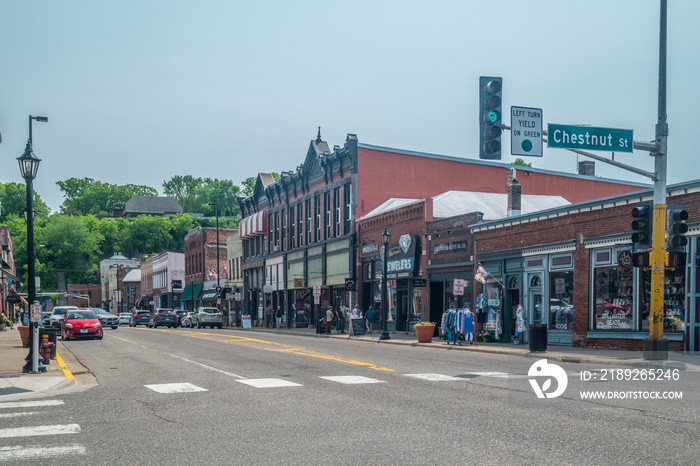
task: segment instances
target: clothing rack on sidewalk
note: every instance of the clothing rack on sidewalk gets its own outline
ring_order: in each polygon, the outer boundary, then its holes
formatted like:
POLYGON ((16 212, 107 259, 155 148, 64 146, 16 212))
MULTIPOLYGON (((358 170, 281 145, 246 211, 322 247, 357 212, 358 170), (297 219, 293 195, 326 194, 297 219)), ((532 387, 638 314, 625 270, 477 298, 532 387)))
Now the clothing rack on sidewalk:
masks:
POLYGON ((474 321, 474 315, 469 308, 464 308, 459 310, 453 309, 449 309, 443 313, 441 320, 441 325, 440 336, 447 341, 448 346, 451 341, 453 345, 459 344, 463 341, 473 344, 475 330, 474 321))

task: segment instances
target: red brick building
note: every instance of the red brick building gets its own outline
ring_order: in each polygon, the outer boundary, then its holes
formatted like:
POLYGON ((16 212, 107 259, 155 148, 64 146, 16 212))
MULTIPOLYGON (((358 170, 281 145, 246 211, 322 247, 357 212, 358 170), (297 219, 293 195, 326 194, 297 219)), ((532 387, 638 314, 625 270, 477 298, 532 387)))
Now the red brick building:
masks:
MULTIPOLYGON (((331 149, 318 133, 317 138, 311 142, 303 163, 293 171, 281 172, 281 178, 276 181, 267 174, 260 174, 253 195, 237 198, 242 214, 241 228, 244 256, 244 314, 260 318, 263 307, 269 304, 286 310, 285 319, 296 324, 312 325, 318 310, 342 301, 347 305, 357 300, 355 293, 346 293, 345 280, 357 278, 357 256, 362 238, 355 234, 355 219, 361 218, 390 198, 424 199, 450 190, 475 191, 506 194, 506 177, 512 166, 494 162, 437 155, 359 144, 356 136, 349 133, 343 146, 331 149)), ((532 194, 563 196, 569 203, 636 191, 649 186, 588 176, 528 168, 518 173, 523 191, 532 194)))
POLYGON ((226 276, 227 258, 227 237, 238 230, 219 227, 218 246, 217 248, 217 229, 208 227, 198 227, 189 231, 184 239, 185 265, 185 287, 180 298, 187 309, 201 305, 217 307, 217 294, 216 290, 217 282, 223 288, 227 282, 226 276), (217 253, 218 255, 218 269, 217 266, 217 253))
MULTIPOLYGON (((632 251, 631 232, 631 211, 637 202, 651 200, 653 196, 651 189, 633 194, 622 195, 573 204, 569 206, 472 225, 475 259, 481 262, 492 277, 483 288, 484 293, 495 300, 493 310, 502 325, 502 341, 512 341, 513 332, 510 323, 518 305, 523 305, 528 323, 547 325, 549 343, 591 347, 641 350, 643 340, 649 336, 649 301, 650 271, 643 268, 625 268, 617 261, 621 254, 632 251)), ((667 268, 665 284, 664 337, 670 340, 670 350, 700 351, 700 236, 700 180, 668 187, 667 204, 683 204, 689 213, 690 239, 685 262, 672 270, 667 268)))

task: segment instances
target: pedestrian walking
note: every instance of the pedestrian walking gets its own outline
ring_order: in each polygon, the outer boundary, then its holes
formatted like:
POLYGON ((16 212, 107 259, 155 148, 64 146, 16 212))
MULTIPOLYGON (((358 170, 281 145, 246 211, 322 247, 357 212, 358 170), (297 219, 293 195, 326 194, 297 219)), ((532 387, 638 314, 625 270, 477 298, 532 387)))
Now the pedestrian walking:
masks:
POLYGON ((334 309, 334 314, 336 321, 336 330, 337 334, 341 334, 342 332, 342 320, 343 322, 341 311, 339 306, 336 306, 335 311, 334 309))
POLYGON ((341 318, 340 333, 346 334, 345 333, 345 323, 347 319, 348 310, 343 301, 340 301, 340 314, 341 318))
POLYGON ((365 314, 367 333, 370 334, 372 333, 373 325, 375 318, 375 314, 372 306, 369 306, 368 309, 365 314))
POLYGON ((271 306, 268 305, 264 311, 264 315, 265 327, 269 329, 272 327, 273 323, 273 312, 271 306))
POLYGON ((360 318, 362 317, 362 313, 359 307, 359 304, 356 304, 352 310, 351 313, 352 318, 360 318))
POLYGON ((278 304, 276 312, 276 328, 279 329, 281 328, 281 325, 283 313, 281 308, 278 304))
POLYGON ((331 332, 331 325, 333 318, 334 313, 333 309, 330 305, 327 309, 326 315, 327 323, 327 332, 330 336, 331 332))

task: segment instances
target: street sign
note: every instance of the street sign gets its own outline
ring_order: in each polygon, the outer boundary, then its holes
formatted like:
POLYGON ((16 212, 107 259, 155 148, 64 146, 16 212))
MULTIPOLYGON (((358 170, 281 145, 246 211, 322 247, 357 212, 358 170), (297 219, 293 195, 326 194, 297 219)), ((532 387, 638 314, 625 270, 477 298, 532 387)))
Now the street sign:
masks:
POLYGON ((40 322, 42 319, 42 314, 41 305, 39 304, 32 304, 30 307, 30 322, 40 322))
POLYGON ((412 280, 412 287, 417 288, 426 286, 426 279, 414 278, 412 280))
POLYGON ((548 124, 548 147, 555 148, 585 149, 590 150, 624 152, 633 152, 633 130, 572 125, 548 124))
POLYGON ((465 282, 464 279, 454 279, 453 282, 453 295, 464 295, 464 286, 465 282))
POLYGON ((542 110, 537 108, 516 107, 512 105, 511 110, 511 155, 536 156, 540 157, 543 155, 542 110))
POLYGON ((313 296, 321 296, 321 287, 320 285, 317 285, 313 286, 313 296))

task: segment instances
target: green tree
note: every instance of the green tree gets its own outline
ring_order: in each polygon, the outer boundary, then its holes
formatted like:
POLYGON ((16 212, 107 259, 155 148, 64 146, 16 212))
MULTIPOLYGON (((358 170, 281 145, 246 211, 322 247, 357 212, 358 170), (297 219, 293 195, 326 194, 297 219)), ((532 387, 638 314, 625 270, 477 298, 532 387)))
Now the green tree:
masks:
POLYGON ((197 192, 204 182, 201 178, 195 178, 190 175, 181 176, 177 175, 167 181, 163 182, 163 191, 165 195, 170 197, 180 204, 185 212, 196 213, 200 213, 202 203, 197 192))
POLYGON ((152 253, 159 253, 165 251, 170 246, 172 238, 170 231, 170 220, 163 217, 142 215, 130 220, 120 232, 120 239, 119 243, 121 247, 122 253, 129 257, 133 257, 139 254, 152 253))
MULTIPOLYGON (((7 218, 12 215, 23 217, 23 213, 26 209, 26 184, 22 183, 11 182, 9 183, 0 183, 0 221, 4 221, 7 218)), ((36 190, 34 190, 33 195, 34 209, 37 216, 49 216, 50 210, 46 204, 45 204, 36 190)))
POLYGON ((101 258, 100 253, 100 245, 103 239, 97 226, 98 220, 91 216, 80 217, 59 215, 55 215, 50 218, 46 226, 43 238, 45 246, 50 252, 47 257, 45 271, 50 272, 66 271, 68 283, 87 283, 95 280, 101 258))
POLYGON ((527 163, 521 158, 516 158, 516 160, 511 164, 517 166, 532 167, 532 163, 527 163))
POLYGON ((106 215, 114 208, 124 208, 127 201, 135 195, 144 195, 157 196, 158 192, 154 188, 146 186, 129 184, 122 186, 105 183, 88 178, 79 179, 73 178, 56 183, 63 193, 65 199, 61 206, 61 212, 75 214, 99 214, 106 215))

